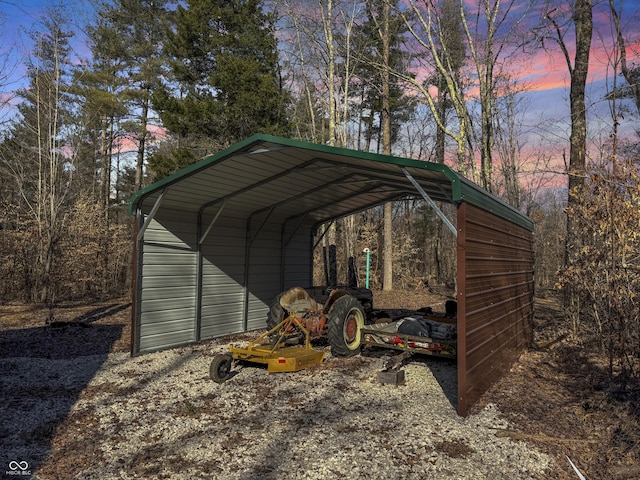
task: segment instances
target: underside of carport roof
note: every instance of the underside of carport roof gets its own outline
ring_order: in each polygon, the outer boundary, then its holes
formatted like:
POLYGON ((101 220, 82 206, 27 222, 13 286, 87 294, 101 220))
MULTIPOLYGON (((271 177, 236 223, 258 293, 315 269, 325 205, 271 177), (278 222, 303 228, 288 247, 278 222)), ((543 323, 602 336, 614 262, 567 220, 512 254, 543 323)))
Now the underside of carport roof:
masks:
MULTIPOLYGON (((487 241, 490 247, 502 249, 499 254, 489 253, 490 258, 507 258, 503 245, 511 251, 508 258, 515 261, 516 268, 508 267, 508 276, 523 287, 508 293, 506 312, 517 308, 517 320, 513 326, 494 325, 491 332, 483 334, 482 345, 504 333, 517 340, 508 346, 509 351, 520 351, 524 345, 532 310, 533 277, 531 233, 534 227, 528 218, 444 165, 307 143, 264 135, 257 135, 197 163, 136 193, 130 203, 130 213, 136 216, 132 353, 136 354, 180 345, 207 338, 263 327, 270 301, 281 291, 292 286, 312 286, 313 237, 320 224, 391 201, 407 198, 421 198, 431 204, 458 239, 458 270, 467 271, 464 252, 468 217, 483 217, 478 224, 484 229, 488 220, 496 237, 508 230, 508 239, 487 241), (457 226, 442 214, 432 202, 447 202, 458 206, 457 226)), ((459 313, 458 332, 465 334, 465 292, 458 292, 459 313)), ((465 348, 470 341, 458 341, 458 366, 468 371, 465 348)), ((463 415, 474 396, 461 391, 458 402, 463 415)), ((465 375, 458 387, 468 391, 468 380, 465 375)), ((487 253, 486 238, 481 238, 482 251, 487 253)), ((482 374, 479 383, 486 384, 487 378, 482 374)), ((468 283, 458 278, 459 287, 468 283)))
POLYGON ((244 217, 273 209, 272 215, 284 219, 304 215, 319 224, 376 206, 391 200, 421 195, 412 182, 411 177, 415 179, 432 200, 453 203, 466 201, 532 230, 531 221, 511 207, 444 165, 427 162, 313 144, 277 137, 258 134, 219 153, 209 157, 136 193, 130 203, 130 215, 140 208, 147 215, 159 199, 163 208, 173 208, 178 210, 203 211, 208 208, 219 208, 222 203, 244 217))

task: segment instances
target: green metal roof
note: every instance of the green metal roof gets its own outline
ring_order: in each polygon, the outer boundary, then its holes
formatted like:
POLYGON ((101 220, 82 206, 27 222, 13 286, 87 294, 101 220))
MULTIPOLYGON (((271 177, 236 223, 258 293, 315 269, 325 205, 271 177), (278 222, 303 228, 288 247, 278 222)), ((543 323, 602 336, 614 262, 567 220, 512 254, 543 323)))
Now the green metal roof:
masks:
POLYGON ((199 211, 223 202, 241 218, 268 208, 274 215, 289 218, 304 214, 320 222, 345 216, 392 200, 420 196, 406 175, 411 175, 433 200, 451 203, 468 202, 532 231, 533 223, 528 217, 460 175, 445 165, 422 161, 315 144, 273 136, 258 134, 204 159, 135 193, 129 203, 129 213, 133 214, 137 208, 148 214, 162 194, 161 208, 192 211, 199 211))

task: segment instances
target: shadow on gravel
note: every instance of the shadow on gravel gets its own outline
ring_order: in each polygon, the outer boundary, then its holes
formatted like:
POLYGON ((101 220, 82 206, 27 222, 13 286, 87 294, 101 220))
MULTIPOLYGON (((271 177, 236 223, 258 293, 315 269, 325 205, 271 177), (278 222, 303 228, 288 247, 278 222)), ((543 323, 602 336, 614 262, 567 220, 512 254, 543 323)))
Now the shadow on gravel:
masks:
POLYGON ((123 324, 92 324, 99 319, 103 319, 128 307, 122 304, 98 308, 69 321, 22 329, 0 330, 0 417, 3 421, 0 425, 0 478, 30 478, 49 455, 56 430, 67 417, 78 398, 108 357, 113 345, 120 339, 124 328, 123 324))
MULTIPOLYGON (((457 411, 457 366, 455 360, 445 358, 426 355, 415 354, 410 357, 401 364, 406 365, 411 363, 420 364, 430 371, 442 389, 445 396, 455 411, 457 411)), ((380 358, 380 370, 382 370, 382 357, 389 356, 399 355, 399 353, 392 350, 374 348, 364 349, 361 355, 372 358, 380 358)))
POLYGON ((425 363, 442 389, 448 401, 456 412, 458 407, 457 400, 458 393, 457 374, 457 367, 455 361, 447 359, 426 357, 420 361, 425 363))
POLYGON ((440 386, 445 396, 453 408, 457 413, 457 396, 458 392, 457 383, 457 369, 456 362, 450 359, 420 355, 414 355, 407 363, 421 364, 430 371, 440 386))
POLYGON ((131 306, 131 303, 125 304, 112 304, 99 307, 96 308, 76 317, 72 322, 75 322, 89 324, 112 316, 125 310, 131 306))
MULTIPOLYGON (((215 391, 200 397, 175 399, 175 409, 170 410, 175 422, 185 423, 183 419, 196 419, 206 415, 210 420, 200 429, 178 430, 175 436, 170 432, 159 432, 157 441, 152 444, 140 445, 119 460, 121 470, 135 478, 202 478, 223 479, 229 473, 226 464, 233 457, 245 455, 243 461, 233 460, 234 464, 241 465, 233 478, 272 480, 306 478, 309 470, 318 469, 317 461, 323 462, 323 455, 335 456, 338 448, 333 448, 331 439, 338 435, 348 435, 358 431, 365 435, 384 436, 389 427, 386 423, 372 426, 361 425, 353 419, 362 413, 363 403, 345 403, 345 392, 355 389, 348 378, 365 365, 355 356, 332 368, 344 370, 344 380, 320 386, 312 393, 313 400, 307 402, 292 374, 291 380, 283 380, 284 373, 279 374, 280 380, 267 381, 261 384, 253 384, 241 374, 243 369, 264 369, 262 365, 249 364, 235 365, 236 375, 218 388, 234 389, 246 404, 241 408, 227 410, 215 391), (316 435, 318 430, 325 432, 326 452, 315 451, 319 446, 309 439, 316 435), (308 446, 309 457, 300 458, 300 463, 292 461, 291 449, 308 446), (208 444, 207 438, 216 439, 225 438, 219 449, 210 451, 201 447, 208 444), (182 449, 190 443, 195 455, 204 449, 197 460, 185 458, 182 449), (261 442, 255 443, 256 433, 261 442)), ((185 356, 160 372, 155 373, 148 380, 164 377, 172 370, 178 371, 189 357, 185 356)), ((344 478, 342 472, 328 469, 326 478, 344 478)), ((401 407, 392 403, 389 410, 394 411, 401 407)), ((312 369, 295 374, 310 375, 312 369)), ((368 455, 372 452, 362 451, 362 455, 368 455)), ((355 443, 352 448, 361 450, 355 443)))

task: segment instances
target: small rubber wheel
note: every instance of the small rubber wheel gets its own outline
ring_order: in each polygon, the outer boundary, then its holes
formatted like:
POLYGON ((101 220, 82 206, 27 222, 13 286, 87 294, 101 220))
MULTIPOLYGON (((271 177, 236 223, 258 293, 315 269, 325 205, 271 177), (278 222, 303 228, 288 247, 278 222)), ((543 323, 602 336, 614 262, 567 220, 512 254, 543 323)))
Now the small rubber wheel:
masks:
POLYGON ((214 382, 218 383, 222 383, 229 378, 233 359, 232 355, 228 354, 217 354, 213 359, 210 366, 210 377, 214 382))

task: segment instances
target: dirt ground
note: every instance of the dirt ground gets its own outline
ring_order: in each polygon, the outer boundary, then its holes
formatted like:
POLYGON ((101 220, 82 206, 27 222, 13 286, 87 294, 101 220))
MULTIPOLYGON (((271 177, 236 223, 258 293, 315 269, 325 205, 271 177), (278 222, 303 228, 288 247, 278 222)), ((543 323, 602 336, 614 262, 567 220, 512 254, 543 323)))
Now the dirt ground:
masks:
POLYGON ((580 344, 571 338, 569 327, 565 321, 557 298, 536 298, 536 312, 534 322, 534 343, 505 376, 486 393, 475 408, 480 408, 487 403, 497 404, 514 428, 514 436, 536 444, 537 448, 555 457, 558 467, 557 476, 549 478, 577 479, 568 463, 567 456, 588 479, 640 479, 640 383, 622 390, 608 382, 608 361, 596 346, 580 344))
MULTIPOLYGON (((496 434, 531 443, 555 459, 556 467, 549 478, 564 479, 578 479, 568 460, 569 458, 588 479, 640 479, 640 386, 617 390, 608 384, 608 364, 595 348, 579 344, 572 340, 556 299, 549 297, 536 299, 535 342, 506 375, 485 394, 472 411, 478 411, 488 404, 495 404, 508 419, 509 429, 496 430, 496 434)), ((130 351, 130 305, 127 299, 90 305, 69 305, 58 308, 53 312, 17 305, 0 305, 0 358, 30 357, 62 359, 72 357, 130 351)), ((374 292, 375 307, 390 309, 397 308, 415 309, 429 305, 436 310, 443 309, 444 292, 431 293, 425 290, 402 292, 374 292)), ((55 438, 64 428, 64 419, 52 417, 50 428, 39 426, 25 435, 25 442, 41 442, 44 446, 55 443, 55 438)), ((0 446, 13 428, 11 421, 0 425, 0 446)), ((34 392, 13 392, 11 398, 27 397, 34 392)), ((57 470, 50 460, 43 467, 49 472, 57 470)), ((85 452, 78 461, 91 461, 89 452, 85 452)), ((83 392, 64 392, 83 398, 83 392)), ((44 395, 55 395, 61 392, 38 392, 44 395)), ((6 464, 0 467, 0 476, 5 473, 6 464)))

